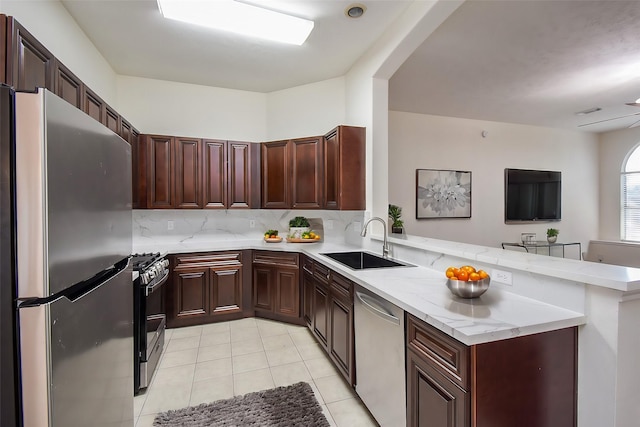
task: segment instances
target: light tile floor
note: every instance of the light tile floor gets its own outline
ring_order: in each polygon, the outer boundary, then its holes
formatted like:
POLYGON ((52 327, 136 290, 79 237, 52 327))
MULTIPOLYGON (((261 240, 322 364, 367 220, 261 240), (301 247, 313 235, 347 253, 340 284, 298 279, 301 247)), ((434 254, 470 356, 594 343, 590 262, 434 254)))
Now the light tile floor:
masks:
POLYGON ((177 329, 167 329, 165 339, 165 349, 161 357, 159 366, 147 391, 134 398, 136 427, 152 426, 156 413, 210 402, 252 392, 305 381, 310 384, 331 426, 343 427, 372 426, 377 425, 350 387, 345 382, 307 328, 258 318, 247 318, 239 320, 177 329))

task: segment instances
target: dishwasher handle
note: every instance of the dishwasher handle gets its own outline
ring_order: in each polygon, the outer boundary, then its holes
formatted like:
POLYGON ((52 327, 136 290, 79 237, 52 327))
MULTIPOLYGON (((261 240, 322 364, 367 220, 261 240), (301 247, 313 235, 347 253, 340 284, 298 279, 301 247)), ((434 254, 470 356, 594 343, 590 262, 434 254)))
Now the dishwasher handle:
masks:
POLYGON ((368 311, 382 318, 395 324, 399 325, 401 324, 400 319, 391 312, 380 302, 375 298, 367 294, 356 291, 356 295, 358 299, 368 311))

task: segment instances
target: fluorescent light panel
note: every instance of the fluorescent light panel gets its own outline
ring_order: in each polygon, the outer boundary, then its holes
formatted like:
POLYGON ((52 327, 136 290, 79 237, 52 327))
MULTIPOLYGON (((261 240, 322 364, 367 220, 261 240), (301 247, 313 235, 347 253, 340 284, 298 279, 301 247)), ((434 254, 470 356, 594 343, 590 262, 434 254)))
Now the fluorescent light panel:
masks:
POLYGON ((230 32, 289 44, 300 45, 304 43, 314 26, 315 22, 232 0, 157 0, 161 13, 167 18, 230 32))

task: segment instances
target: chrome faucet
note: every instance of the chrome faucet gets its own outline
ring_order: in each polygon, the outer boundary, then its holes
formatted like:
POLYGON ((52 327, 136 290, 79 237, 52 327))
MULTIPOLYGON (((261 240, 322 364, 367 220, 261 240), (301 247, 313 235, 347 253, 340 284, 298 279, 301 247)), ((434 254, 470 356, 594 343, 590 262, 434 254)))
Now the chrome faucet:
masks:
POLYGON ((387 239, 387 230, 385 221, 379 217, 372 217, 365 223, 363 228, 360 234, 362 238, 365 237, 367 233, 367 227, 371 221, 376 220, 381 222, 383 226, 384 232, 383 238, 384 238, 383 244, 383 248, 382 252, 383 258, 388 258, 389 252, 390 251, 387 239))

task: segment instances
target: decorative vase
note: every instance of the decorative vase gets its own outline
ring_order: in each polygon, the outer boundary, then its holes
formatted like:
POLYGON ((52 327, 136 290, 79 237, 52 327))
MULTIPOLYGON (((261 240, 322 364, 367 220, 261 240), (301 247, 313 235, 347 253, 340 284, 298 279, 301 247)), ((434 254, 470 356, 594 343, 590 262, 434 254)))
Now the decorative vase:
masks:
POLYGON ((547 236, 547 239, 548 243, 555 243, 557 239, 557 235, 553 235, 555 236, 547 236))
POLYGON ((392 233, 401 234, 404 232, 403 227, 393 227, 392 225, 392 233))
POLYGON ((289 235, 287 235, 291 238, 300 239, 302 238, 302 233, 310 231, 310 227, 290 227, 289 230, 289 235))

